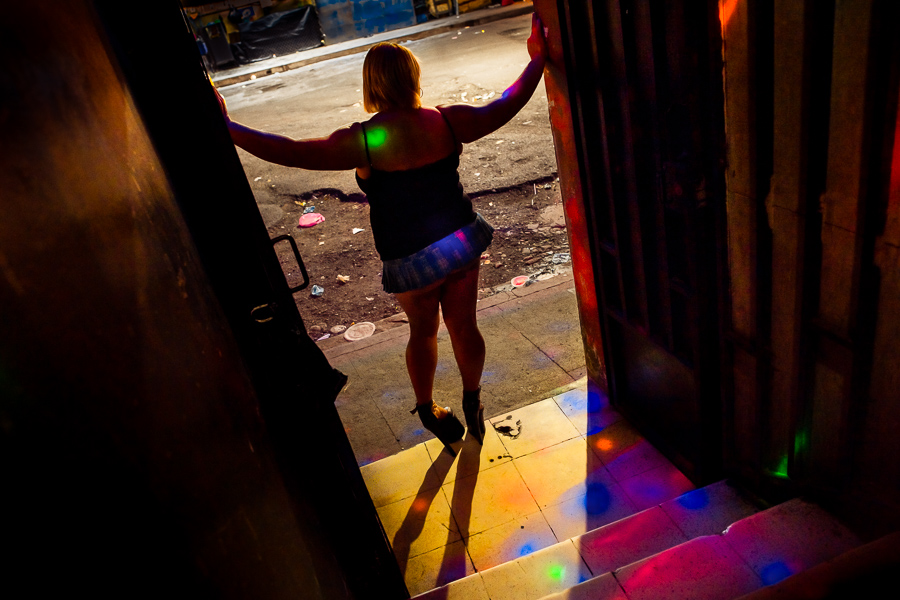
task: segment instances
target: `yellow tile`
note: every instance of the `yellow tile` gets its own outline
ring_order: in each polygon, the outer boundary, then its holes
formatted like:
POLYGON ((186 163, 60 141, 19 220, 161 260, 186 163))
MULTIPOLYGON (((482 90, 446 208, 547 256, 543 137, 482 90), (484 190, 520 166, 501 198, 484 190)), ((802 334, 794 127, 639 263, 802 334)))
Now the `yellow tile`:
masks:
MULTIPOLYGON (((488 424, 486 431, 483 446, 468 436, 460 443, 452 445, 459 452, 449 469, 444 479, 445 483, 455 480, 459 476, 467 476, 499 465, 512 460, 496 432, 488 424)), ((443 452, 443 445, 437 438, 425 442, 425 446, 436 463, 449 457, 449 453, 443 452)))
POLYGON ((494 428, 501 427, 509 427, 518 428, 518 436, 514 438, 501 434, 500 438, 510 455, 516 458, 562 442, 580 436, 578 431, 552 398, 544 400, 491 419, 490 423, 494 428))
POLYGON ((582 559, 577 549, 571 541, 567 540, 523 558, 517 561, 521 566, 527 581, 527 600, 536 600, 553 593, 562 591, 578 584, 591 578, 592 574, 582 559))
POLYGON ((559 444, 516 459, 514 463, 539 506, 544 507, 561 503, 569 499, 585 495, 590 485, 601 484, 609 486, 613 480, 598 457, 592 452, 584 438, 578 437, 559 444))
POLYGON ((575 388, 554 396, 554 400, 576 428, 583 435, 594 434, 622 419, 621 415, 611 406, 607 397, 595 391, 596 397, 589 397, 586 384, 583 384, 575 388))
POLYGON ((569 539, 633 514, 638 511, 633 502, 617 482, 607 485, 598 485, 591 488, 589 494, 571 499, 559 504, 541 509, 542 513, 558 539, 569 539))
POLYGON ((443 490, 448 500, 460 532, 464 538, 521 517, 538 512, 538 507, 512 462, 508 462, 493 468, 457 480, 443 486, 443 490))
POLYGON ((442 482, 433 468, 431 459, 424 445, 420 444, 394 455, 364 466, 360 469, 371 497, 376 507, 388 504, 440 486, 442 482))
POLYGON ((513 561, 481 572, 483 582, 491 600, 528 600, 528 583, 524 572, 518 561, 513 561))
POLYGON ((410 595, 414 596, 463 578, 476 573, 462 541, 461 540, 409 559, 404 572, 404 578, 410 595))
POLYGON ((404 564, 407 559, 443 546, 460 539, 459 533, 445 497, 439 487, 434 489, 378 508, 379 517, 399 563, 404 564))
POLYGON ((626 421, 622 420, 611 425, 600 432, 586 437, 589 443, 594 451, 605 464, 609 464, 645 440, 638 431, 626 421))
POLYGON ((413 600, 490 600, 482 579, 479 573, 458 580, 415 597, 413 600))
POLYGON ((471 536, 465 541, 475 568, 482 571, 522 557, 559 542, 541 513, 535 513, 471 536))

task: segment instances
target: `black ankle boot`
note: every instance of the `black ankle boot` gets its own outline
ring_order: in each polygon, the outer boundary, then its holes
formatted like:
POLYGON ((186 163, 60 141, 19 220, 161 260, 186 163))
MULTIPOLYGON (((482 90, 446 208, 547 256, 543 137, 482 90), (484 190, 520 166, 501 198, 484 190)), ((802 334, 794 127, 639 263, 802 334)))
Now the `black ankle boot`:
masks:
POLYGON ((486 429, 483 416, 484 408, 480 401, 480 396, 481 386, 476 391, 463 391, 463 407, 466 424, 470 434, 482 445, 486 429))
POLYGON ((434 413, 435 402, 429 404, 418 405, 410 411, 411 414, 418 413, 423 426, 432 433, 444 444, 445 448, 452 456, 456 456, 456 452, 451 446, 451 444, 462 439, 465 430, 462 424, 449 407, 444 408, 447 414, 441 418, 436 417, 434 413))

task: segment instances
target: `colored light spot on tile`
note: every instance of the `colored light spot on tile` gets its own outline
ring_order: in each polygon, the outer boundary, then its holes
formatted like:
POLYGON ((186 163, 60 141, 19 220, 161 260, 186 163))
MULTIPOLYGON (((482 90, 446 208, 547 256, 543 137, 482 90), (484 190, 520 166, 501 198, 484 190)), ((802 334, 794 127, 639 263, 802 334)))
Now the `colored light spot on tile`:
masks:
POLYGON ((519 552, 519 556, 525 556, 532 553, 534 551, 531 545, 532 544, 525 544, 520 548, 519 552))
POLYGON ((591 387, 588 391, 587 400, 588 412, 596 412, 609 405, 608 397, 602 392, 591 387))
POLYGON ((417 499, 413 502, 412 507, 415 512, 427 512, 429 506, 429 502, 427 498, 423 497, 417 499))
POLYGON ((585 499, 585 509, 588 514, 593 515, 597 515, 605 513, 609 509, 611 502, 611 497, 607 488, 602 483, 597 482, 588 484, 585 499))
POLYGON ((608 439, 600 438, 596 441, 595 445, 598 449, 604 451, 608 451, 612 449, 615 445, 613 441, 608 439))
POLYGON ((413 435, 416 436, 424 435, 425 433, 425 429, 423 428, 418 428, 413 431, 413 435))
POLYGON ((385 143, 387 136, 386 131, 381 128, 372 128, 366 131, 367 143, 370 148, 377 148, 381 146, 385 143))
POLYGON ((553 565, 549 567, 547 572, 548 578, 559 581, 565 576, 566 568, 561 565, 553 565))
POLYGON ((677 501, 679 505, 690 510, 698 510, 706 507, 709 503, 709 495, 706 489, 701 488, 680 496, 677 501))
POLYGON ((778 561, 765 566, 762 570, 761 577, 765 585, 771 585, 779 582, 793 574, 790 568, 785 563, 778 561))

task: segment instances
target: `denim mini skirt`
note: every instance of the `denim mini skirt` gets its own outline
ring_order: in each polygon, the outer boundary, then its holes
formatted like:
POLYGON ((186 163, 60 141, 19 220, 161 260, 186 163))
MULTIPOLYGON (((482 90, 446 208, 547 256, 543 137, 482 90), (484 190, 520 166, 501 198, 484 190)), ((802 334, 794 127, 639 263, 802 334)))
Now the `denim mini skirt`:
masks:
POLYGON ((383 261, 382 282, 384 291, 391 293, 400 293, 423 288, 443 279, 451 273, 478 258, 491 243, 494 229, 478 212, 474 221, 451 234, 408 256, 402 258, 383 261))

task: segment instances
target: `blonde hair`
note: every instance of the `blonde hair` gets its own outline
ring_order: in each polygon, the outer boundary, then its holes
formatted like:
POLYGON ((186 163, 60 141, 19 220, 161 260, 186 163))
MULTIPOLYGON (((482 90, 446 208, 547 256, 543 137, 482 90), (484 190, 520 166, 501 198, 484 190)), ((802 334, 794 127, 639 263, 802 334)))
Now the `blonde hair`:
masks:
POLYGON ((406 48, 396 43, 379 43, 372 47, 368 52, 363 65, 363 98, 365 111, 374 113, 390 109, 420 108, 421 104, 419 83, 420 77, 420 65, 417 58, 406 48))

